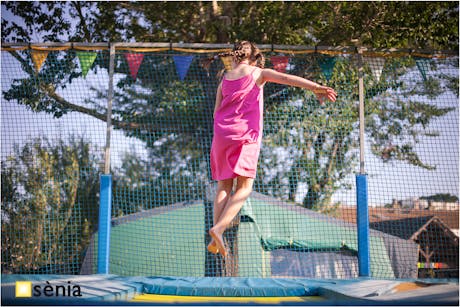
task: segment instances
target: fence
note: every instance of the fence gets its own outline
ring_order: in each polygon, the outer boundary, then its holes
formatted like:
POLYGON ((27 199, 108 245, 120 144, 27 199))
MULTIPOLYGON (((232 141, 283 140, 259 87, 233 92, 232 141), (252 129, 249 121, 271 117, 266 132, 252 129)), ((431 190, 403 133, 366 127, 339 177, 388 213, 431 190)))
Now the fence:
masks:
POLYGON ((202 67, 201 60, 232 47, 228 45, 140 43, 128 44, 9 44, 3 43, 2 52, 2 273, 32 273, 91 274, 96 272, 99 203, 101 174, 112 174, 110 246, 108 272, 121 275, 295 277, 322 278, 353 278, 361 274, 358 259, 358 232, 368 233, 370 275, 377 278, 458 277, 458 55, 446 52, 264 45, 260 46, 267 59, 266 67, 304 77, 335 88, 338 93, 338 101, 321 106, 308 90, 273 84, 264 86, 264 136, 253 193, 225 236, 231 254, 225 259, 207 252, 208 230, 212 224, 212 202, 216 184, 210 180, 209 155, 215 94, 221 72, 228 64, 226 60, 214 62, 207 71, 202 67), (370 230, 357 225, 355 172, 363 176, 368 187, 364 207, 364 225, 369 218, 370 230))

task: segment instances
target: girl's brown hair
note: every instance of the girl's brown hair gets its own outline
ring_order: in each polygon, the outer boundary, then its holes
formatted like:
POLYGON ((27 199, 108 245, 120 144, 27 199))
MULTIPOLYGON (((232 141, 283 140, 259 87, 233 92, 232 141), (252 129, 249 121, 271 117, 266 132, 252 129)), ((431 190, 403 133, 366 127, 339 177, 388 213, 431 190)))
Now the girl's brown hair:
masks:
POLYGON ((259 49, 254 43, 247 41, 242 41, 235 44, 233 50, 229 52, 220 53, 210 58, 203 60, 202 65, 207 71, 212 62, 218 58, 232 56, 236 63, 240 63, 245 60, 248 59, 250 63, 256 63, 256 67, 264 68, 265 63, 265 59, 263 55, 259 49), (244 46, 248 45, 251 47, 251 51, 243 50, 244 46))

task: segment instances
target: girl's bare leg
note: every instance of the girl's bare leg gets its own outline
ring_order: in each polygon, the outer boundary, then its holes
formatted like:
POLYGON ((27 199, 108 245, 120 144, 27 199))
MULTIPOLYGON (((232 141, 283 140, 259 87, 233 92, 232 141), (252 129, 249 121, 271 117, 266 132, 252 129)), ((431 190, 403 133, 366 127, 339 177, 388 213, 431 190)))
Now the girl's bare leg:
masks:
MULTIPOLYGON (((214 201, 213 214, 213 226, 217 223, 230 197, 233 186, 233 179, 225 179, 227 180, 218 181, 218 184, 216 194, 214 201)), ((209 252, 215 254, 219 252, 219 250, 214 239, 215 238, 210 237, 212 238, 207 248, 209 252)))
POLYGON ((217 222, 210 230, 209 233, 215 242, 217 248, 222 255, 225 256, 227 255, 222 236, 223 233, 241 209, 247 199, 252 191, 254 179, 241 176, 237 178, 237 184, 235 193, 232 195, 226 204, 217 222))

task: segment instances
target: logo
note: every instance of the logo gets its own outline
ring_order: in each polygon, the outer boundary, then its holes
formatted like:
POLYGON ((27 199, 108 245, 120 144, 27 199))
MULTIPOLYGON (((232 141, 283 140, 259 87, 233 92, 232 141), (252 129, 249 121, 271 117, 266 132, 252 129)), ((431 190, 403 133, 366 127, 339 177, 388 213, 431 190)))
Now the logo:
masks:
POLYGON ((43 296, 48 297, 81 297, 81 286, 72 284, 70 280, 66 283, 52 284, 48 281, 46 281, 46 284, 38 284, 32 285, 32 282, 24 281, 16 281, 16 286, 15 290, 16 298, 24 298, 39 297, 43 296))
POLYGON ((16 298, 30 298, 32 295, 32 282, 22 281, 16 281, 16 285, 15 292, 16 298))

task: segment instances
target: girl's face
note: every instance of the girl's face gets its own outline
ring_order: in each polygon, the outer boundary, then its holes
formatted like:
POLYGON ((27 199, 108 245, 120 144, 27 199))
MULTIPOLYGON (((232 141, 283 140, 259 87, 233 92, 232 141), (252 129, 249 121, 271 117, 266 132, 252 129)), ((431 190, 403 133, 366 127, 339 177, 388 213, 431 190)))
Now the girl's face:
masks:
POLYGON ((245 54, 249 54, 249 56, 252 52, 251 45, 249 44, 245 44, 242 46, 242 50, 243 52, 244 50, 245 54))
POLYGON ((255 61, 251 61, 251 56, 253 51, 252 48, 251 44, 244 44, 241 50, 247 55, 249 55, 248 62, 249 60, 249 65, 255 66, 258 63, 255 61))

